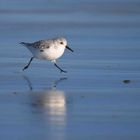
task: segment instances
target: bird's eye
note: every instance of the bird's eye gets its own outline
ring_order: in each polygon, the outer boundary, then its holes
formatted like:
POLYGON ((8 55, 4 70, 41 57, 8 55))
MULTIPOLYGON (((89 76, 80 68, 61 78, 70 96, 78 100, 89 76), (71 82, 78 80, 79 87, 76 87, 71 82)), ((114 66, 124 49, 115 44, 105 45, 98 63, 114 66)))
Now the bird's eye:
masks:
POLYGON ((60 44, 63 44, 63 42, 60 42, 60 44))

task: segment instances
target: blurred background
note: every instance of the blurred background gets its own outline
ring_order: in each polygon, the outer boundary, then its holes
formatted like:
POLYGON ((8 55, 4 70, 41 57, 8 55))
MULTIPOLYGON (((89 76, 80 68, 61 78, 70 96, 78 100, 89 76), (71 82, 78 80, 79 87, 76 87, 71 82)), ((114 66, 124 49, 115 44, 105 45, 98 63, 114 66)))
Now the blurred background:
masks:
POLYGON ((140 78, 140 0, 69 0, 71 1, 62 0, 0 0, 0 90, 0 138, 5 140, 14 139, 22 140, 27 139, 33 140, 44 139, 56 140, 57 139, 63 140, 107 139, 125 139, 129 140, 133 139, 138 140, 140 139, 140 78), (74 54, 66 51, 64 55, 58 62, 69 73, 61 75, 51 62, 35 60, 27 71, 21 73, 21 70, 30 59, 31 53, 18 43, 23 41, 28 42, 33 42, 38 40, 64 36, 68 41, 68 45, 74 50, 74 54))

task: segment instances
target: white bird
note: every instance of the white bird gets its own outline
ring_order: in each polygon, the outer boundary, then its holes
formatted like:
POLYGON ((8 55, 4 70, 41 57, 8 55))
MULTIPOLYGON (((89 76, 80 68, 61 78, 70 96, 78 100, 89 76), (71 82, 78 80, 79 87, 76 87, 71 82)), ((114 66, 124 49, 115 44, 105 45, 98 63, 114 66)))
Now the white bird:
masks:
POLYGON ((56 63, 56 59, 57 59, 62 56, 65 50, 65 48, 66 48, 73 52, 73 50, 67 46, 67 42, 65 38, 53 38, 55 39, 44 40, 40 40, 36 42, 32 43, 27 43, 23 42, 19 43, 21 44, 27 48, 29 49, 32 54, 33 55, 28 63, 23 69, 23 71, 28 68, 34 58, 46 60, 52 61, 56 67, 61 71, 59 72, 64 72, 64 73, 68 72, 64 70, 59 67, 56 63))

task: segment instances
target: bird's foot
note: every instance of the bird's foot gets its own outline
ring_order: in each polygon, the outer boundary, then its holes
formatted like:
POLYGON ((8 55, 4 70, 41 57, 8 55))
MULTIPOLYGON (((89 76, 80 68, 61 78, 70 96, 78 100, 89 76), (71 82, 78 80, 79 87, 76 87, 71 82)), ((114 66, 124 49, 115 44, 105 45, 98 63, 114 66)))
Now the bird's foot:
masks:
POLYGON ((64 70, 60 70, 60 73, 66 73, 68 72, 64 70))
POLYGON ((23 71, 28 68, 28 66, 26 66, 22 69, 23 71))

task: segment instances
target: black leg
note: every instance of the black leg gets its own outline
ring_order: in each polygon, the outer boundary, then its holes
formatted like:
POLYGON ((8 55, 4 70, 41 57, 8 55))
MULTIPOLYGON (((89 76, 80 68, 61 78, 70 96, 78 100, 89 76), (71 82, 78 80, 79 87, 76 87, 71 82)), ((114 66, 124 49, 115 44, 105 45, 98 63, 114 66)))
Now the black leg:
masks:
POLYGON ((34 57, 31 57, 30 61, 29 62, 23 69, 23 71, 28 68, 32 61, 34 57))
POLYGON ((68 72, 62 69, 55 63, 54 64, 60 71, 61 72, 67 73, 68 72))

